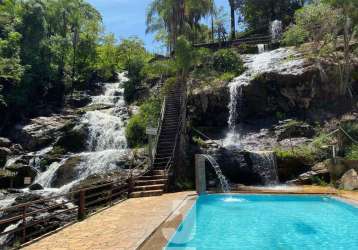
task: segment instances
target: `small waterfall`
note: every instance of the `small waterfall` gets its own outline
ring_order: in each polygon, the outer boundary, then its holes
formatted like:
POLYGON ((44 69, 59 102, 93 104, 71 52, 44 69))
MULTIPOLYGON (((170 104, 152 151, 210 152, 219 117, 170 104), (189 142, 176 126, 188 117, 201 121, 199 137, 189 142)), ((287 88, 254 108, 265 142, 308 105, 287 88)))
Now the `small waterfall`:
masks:
POLYGON ((267 45, 265 44, 259 44, 257 45, 258 51, 259 55, 260 54, 265 52, 267 47, 267 45))
POLYGON ((263 181, 265 185, 274 185, 279 183, 277 165, 275 153, 267 151, 262 151, 264 152, 250 152, 250 157, 252 161, 253 165, 253 166, 257 172, 261 175, 264 180, 263 181))
POLYGON ((213 157, 209 155, 203 155, 210 163, 214 170, 220 182, 220 184, 224 193, 226 193, 230 192, 230 187, 228 182, 226 178, 223 174, 219 165, 213 157))
POLYGON ((282 22, 283 21, 276 20, 271 23, 271 28, 270 30, 272 42, 277 42, 281 39, 283 31, 282 22))

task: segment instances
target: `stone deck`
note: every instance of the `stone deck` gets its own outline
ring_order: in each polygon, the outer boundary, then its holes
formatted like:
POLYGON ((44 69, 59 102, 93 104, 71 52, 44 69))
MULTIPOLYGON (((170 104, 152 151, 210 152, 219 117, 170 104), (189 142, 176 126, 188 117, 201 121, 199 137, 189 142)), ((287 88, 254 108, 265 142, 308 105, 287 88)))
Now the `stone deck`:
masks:
POLYGON ((165 194, 161 196, 134 199, 130 199, 92 216, 81 222, 76 223, 62 230, 28 246, 23 248, 26 250, 125 250, 136 249, 163 223, 172 213, 175 210, 182 205, 183 201, 188 197, 195 194, 194 192, 183 192, 179 193, 165 194))

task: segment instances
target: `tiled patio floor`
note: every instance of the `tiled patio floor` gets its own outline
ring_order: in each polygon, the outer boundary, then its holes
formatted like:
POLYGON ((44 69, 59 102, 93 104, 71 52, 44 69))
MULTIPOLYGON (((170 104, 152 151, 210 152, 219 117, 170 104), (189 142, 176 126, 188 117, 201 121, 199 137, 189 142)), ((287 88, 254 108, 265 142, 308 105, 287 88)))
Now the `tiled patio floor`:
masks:
POLYGON ((165 194, 161 196, 144 198, 130 199, 92 216, 82 222, 76 223, 58 232, 28 246, 23 249, 28 250, 126 250, 138 248, 143 241, 177 208, 189 195, 196 194, 193 192, 182 192, 180 193, 165 194))

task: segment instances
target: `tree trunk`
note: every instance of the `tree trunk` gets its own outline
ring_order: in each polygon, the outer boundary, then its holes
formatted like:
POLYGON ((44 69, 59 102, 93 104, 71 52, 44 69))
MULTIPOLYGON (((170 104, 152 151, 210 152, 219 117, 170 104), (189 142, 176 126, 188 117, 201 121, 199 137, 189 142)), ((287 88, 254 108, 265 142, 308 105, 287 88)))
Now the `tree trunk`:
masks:
POLYGON ((231 11, 231 40, 234 40, 236 36, 235 23, 235 10, 234 6, 232 6, 230 7, 231 11))

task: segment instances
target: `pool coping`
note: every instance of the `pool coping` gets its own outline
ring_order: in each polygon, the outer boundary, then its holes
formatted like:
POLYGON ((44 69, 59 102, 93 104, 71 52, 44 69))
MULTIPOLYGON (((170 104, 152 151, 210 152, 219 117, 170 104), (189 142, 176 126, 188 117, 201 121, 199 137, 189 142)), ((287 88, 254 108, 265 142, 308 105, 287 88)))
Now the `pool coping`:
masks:
MULTIPOLYGON (((182 223, 195 204, 199 195, 188 195, 181 203, 177 208, 173 210, 170 214, 142 243, 137 249, 144 250, 153 250, 164 249, 173 237, 177 229, 182 223), (163 231, 163 230, 167 229, 169 225, 174 226, 174 230, 168 235, 164 243, 163 239, 158 239, 163 231), (181 216, 181 219, 179 220, 174 216, 177 215, 181 216), (187 203, 190 198, 192 203, 189 206, 187 203), (172 222, 175 225, 171 225, 172 222)), ((256 191, 257 192, 247 191, 239 191, 227 193, 207 192, 208 195, 223 194, 230 195, 230 194, 253 195, 277 195, 300 196, 328 196, 341 202, 343 202, 358 208, 358 200, 353 199, 345 197, 337 191, 325 192, 297 192, 291 191, 285 192, 273 191, 265 190, 264 192, 256 191)))

